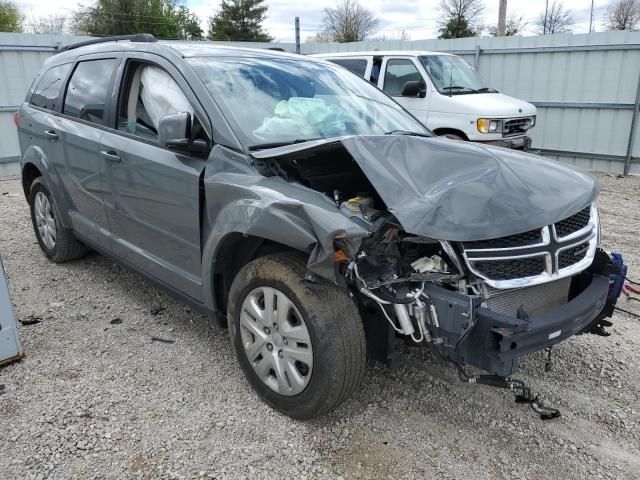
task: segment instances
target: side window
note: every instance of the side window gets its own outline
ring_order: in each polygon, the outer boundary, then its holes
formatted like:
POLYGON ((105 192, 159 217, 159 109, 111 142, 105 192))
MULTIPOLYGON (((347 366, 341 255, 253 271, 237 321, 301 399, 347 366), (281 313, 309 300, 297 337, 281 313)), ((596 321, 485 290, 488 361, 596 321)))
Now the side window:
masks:
POLYGON ((107 120, 105 112, 107 104, 110 100, 112 78, 119 61, 115 59, 104 59, 79 62, 68 83, 64 104, 63 113, 99 124, 106 125, 107 120))
POLYGON ((421 75, 411 60, 405 59, 392 59, 387 62, 387 65, 384 80, 383 91, 391 96, 401 96, 403 88, 406 82, 411 81, 419 81, 423 80, 421 75))
POLYGON ((359 76, 364 77, 366 71, 367 63, 367 59, 331 59, 330 62, 337 64, 346 68, 359 76))
POLYGON ((156 141, 159 121, 162 117, 176 113, 189 112, 192 116, 192 132, 195 138, 206 139, 206 135, 194 114, 194 110, 178 83, 163 68, 147 63, 131 62, 127 70, 120 94, 117 129, 149 140, 156 141))
POLYGON ((52 110, 56 109, 59 96, 63 83, 73 64, 70 63, 53 67, 46 72, 41 78, 37 84, 30 98, 30 103, 39 107, 52 110))

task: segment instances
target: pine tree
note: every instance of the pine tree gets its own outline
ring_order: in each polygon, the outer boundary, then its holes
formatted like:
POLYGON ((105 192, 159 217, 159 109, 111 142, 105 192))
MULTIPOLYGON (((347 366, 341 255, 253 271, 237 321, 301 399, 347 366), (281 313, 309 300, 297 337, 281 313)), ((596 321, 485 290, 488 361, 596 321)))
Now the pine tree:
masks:
POLYGON ((265 4, 265 0, 221 0, 220 9, 214 16, 209 18, 209 26, 208 39, 213 40, 240 41, 271 42, 273 38, 263 30, 262 23, 265 19, 268 8, 265 4))

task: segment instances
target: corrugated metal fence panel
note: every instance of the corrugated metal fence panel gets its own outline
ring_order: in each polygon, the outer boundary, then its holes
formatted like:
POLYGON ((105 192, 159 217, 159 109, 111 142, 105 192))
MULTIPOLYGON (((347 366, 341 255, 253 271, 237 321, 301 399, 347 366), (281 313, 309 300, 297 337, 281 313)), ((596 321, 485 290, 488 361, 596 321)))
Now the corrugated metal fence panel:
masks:
MULTIPOLYGON (((580 107, 538 106, 538 125, 532 132, 534 148, 623 156, 626 154, 629 132, 640 71, 640 49, 585 50, 567 51, 545 51, 511 54, 501 53, 491 54, 492 49, 506 48, 504 39, 491 39, 491 45, 482 45, 480 72, 490 85, 504 93, 536 103, 582 104, 589 103, 600 104, 595 108, 580 107)), ((564 45, 604 45, 637 44, 640 39, 639 35, 626 32, 608 32, 596 36, 580 35, 561 36, 564 45)), ((533 48, 558 46, 558 39, 553 44, 548 37, 517 38, 508 48, 533 48)), ((596 160, 598 165, 606 166, 608 170, 620 171, 622 167, 621 161, 596 160)), ((636 142, 633 156, 640 157, 640 142, 636 142)), ((595 162, 586 158, 581 164, 591 167, 595 162)))

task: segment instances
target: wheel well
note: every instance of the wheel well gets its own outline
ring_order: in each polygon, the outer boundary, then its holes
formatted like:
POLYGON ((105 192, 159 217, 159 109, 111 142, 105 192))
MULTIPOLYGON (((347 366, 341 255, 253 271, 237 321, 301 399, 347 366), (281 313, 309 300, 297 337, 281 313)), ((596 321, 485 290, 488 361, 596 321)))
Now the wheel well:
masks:
POLYGON ((34 180, 43 175, 36 166, 31 163, 27 163, 24 167, 22 171, 22 183, 25 196, 29 203, 30 198, 30 194, 31 186, 34 180))
POLYGON ((280 252, 296 250, 289 246, 259 237, 245 235, 238 233, 233 233, 226 236, 217 252, 214 265, 213 278, 214 297, 216 304, 222 315, 226 315, 228 297, 231 285, 236 275, 245 265, 259 257, 280 252))
POLYGON ((448 134, 453 134, 462 137, 463 139, 468 141, 468 138, 465 133, 459 130, 454 129, 450 128, 439 128, 432 131, 435 135, 440 136, 448 134))

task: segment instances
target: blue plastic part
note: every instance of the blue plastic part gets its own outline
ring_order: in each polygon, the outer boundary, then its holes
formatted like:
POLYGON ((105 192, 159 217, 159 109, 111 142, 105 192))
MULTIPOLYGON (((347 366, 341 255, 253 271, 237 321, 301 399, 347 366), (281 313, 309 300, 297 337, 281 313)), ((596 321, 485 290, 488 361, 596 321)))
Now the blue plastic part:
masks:
POLYGON ((611 281, 608 298, 609 301, 615 303, 621 294, 625 279, 627 275, 628 268, 623 259, 622 254, 615 252, 611 252, 610 255, 611 263, 619 267, 620 272, 615 274, 610 274, 609 277, 611 281))

